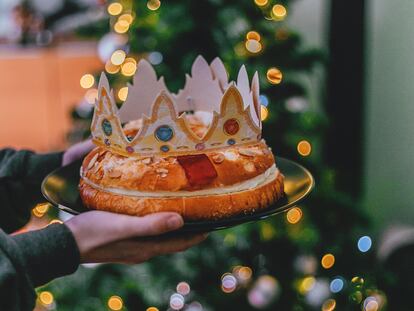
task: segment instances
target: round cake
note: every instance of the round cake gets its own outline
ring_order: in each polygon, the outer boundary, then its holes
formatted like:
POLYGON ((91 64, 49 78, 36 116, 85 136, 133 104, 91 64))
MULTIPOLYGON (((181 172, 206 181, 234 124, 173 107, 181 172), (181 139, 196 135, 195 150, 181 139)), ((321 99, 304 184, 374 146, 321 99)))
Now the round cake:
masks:
MULTIPOLYGON (((283 176, 276 166, 274 157, 264 140, 243 145, 228 146, 224 149, 209 150, 195 154, 172 156, 163 156, 159 154, 143 157, 125 156, 112 152, 104 147, 98 147, 91 151, 84 160, 81 168, 80 193, 82 199, 87 208, 140 216, 157 212, 176 212, 182 215, 185 220, 210 220, 224 218, 239 214, 247 214, 267 207, 282 197, 284 193, 283 176)), ((187 123, 196 136, 203 137, 209 127, 195 115, 187 115, 187 123)), ((130 122, 124 126, 124 132, 127 137, 134 137, 142 125, 142 120, 130 122)))

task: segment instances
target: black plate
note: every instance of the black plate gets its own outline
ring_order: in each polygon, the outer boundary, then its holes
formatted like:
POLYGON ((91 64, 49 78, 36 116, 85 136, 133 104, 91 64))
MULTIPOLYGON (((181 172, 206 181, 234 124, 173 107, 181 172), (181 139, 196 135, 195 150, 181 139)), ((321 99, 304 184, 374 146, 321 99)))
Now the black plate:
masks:
MULTIPOLYGON (((277 162, 278 167, 285 177, 285 196, 267 209, 260 210, 251 214, 245 214, 215 221, 200 221, 186 222, 184 226, 181 230, 194 232, 197 231, 209 231, 223 229, 235 226, 243 223, 260 220, 279 213, 283 212, 297 204, 309 194, 314 186, 314 180, 310 172, 302 166, 290 160, 284 158, 278 157, 277 162)), ((78 192, 79 174, 81 162, 77 161, 67 166, 59 168, 48 175, 44 180, 41 187, 44 197, 52 204, 69 213, 76 215, 88 211, 83 205, 78 192)))

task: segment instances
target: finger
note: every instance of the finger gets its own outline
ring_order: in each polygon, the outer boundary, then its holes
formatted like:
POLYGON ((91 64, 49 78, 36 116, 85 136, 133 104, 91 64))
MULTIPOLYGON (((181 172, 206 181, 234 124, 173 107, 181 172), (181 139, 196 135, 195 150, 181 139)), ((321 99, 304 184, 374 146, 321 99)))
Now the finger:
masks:
POLYGON ((83 263, 96 263, 98 262, 103 263, 108 262, 127 263, 131 264, 144 262, 155 256, 171 253, 183 251, 203 241, 208 236, 205 234, 200 234, 200 235, 177 238, 169 239, 164 238, 162 239, 156 238, 143 240, 141 239, 132 239, 115 242, 95 249, 85 254, 81 259, 83 263))
POLYGON ((152 214, 142 217, 126 216, 122 225, 124 228, 128 228, 128 233, 130 235, 124 238, 135 236, 140 237, 152 236, 156 236, 172 231, 176 230, 183 226, 184 222, 182 217, 178 213, 163 212, 161 213, 156 213, 152 214))

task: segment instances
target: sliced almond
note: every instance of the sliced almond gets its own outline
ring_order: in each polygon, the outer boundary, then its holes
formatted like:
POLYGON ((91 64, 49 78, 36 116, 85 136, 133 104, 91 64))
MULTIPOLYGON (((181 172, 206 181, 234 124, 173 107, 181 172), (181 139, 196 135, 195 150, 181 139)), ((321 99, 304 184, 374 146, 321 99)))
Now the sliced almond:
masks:
POLYGON ((122 173, 120 170, 109 170, 108 172, 108 176, 111 178, 117 178, 121 177, 122 173))
POLYGON ((95 173, 97 173, 99 171, 100 167, 99 164, 98 166, 96 162, 94 168, 92 172, 95 173))
POLYGON ((255 156, 255 152, 249 149, 239 149, 239 154, 244 155, 242 156, 253 157, 255 156))
POLYGON ((162 174, 167 174, 168 172, 168 170, 164 168, 160 168, 156 169, 156 172, 162 174))
POLYGON ((96 153, 89 162, 88 165, 87 169, 90 170, 93 166, 98 158, 99 154, 97 153, 96 153))
POLYGON ((140 161, 145 164, 150 164, 152 162, 152 158, 150 157, 146 158, 145 158, 140 161))
POLYGON ((251 162, 246 163, 244 165, 244 169, 248 172, 254 172, 256 169, 253 163, 251 162))
POLYGON ((223 162, 225 158, 224 154, 220 153, 216 154, 212 157, 214 163, 219 164, 223 162))

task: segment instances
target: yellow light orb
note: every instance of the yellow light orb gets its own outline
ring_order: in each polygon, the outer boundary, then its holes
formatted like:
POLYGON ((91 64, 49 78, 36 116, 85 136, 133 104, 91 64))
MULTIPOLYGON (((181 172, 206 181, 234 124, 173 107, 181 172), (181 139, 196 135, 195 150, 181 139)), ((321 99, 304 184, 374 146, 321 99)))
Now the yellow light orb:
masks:
POLYGON ((47 203, 43 203, 45 204, 40 204, 36 205, 36 206, 32 211, 33 215, 40 218, 41 217, 42 217, 47 213, 49 209, 49 204, 47 203))
POLYGON ((246 41, 245 46, 246 48, 249 52, 254 54, 259 53, 262 49, 262 45, 259 41, 251 39, 250 39, 246 41))
POLYGON ((361 288, 364 284, 364 279, 361 277, 356 276, 352 278, 351 283, 357 288, 361 288))
POLYGON ((108 73, 113 74, 115 74, 119 72, 120 68, 120 66, 118 65, 114 65, 109 59, 105 65, 105 69, 108 73))
POLYGON ((122 309, 123 307, 123 301, 121 297, 117 296, 111 296, 108 300, 107 304, 110 310, 118 311, 122 309))
POLYGON ((50 221, 49 224, 49 225, 54 224, 63 224, 63 221, 62 221, 58 219, 54 219, 50 221))
POLYGON ((261 39, 261 37, 259 33, 255 31, 249 31, 246 35, 246 39, 249 40, 253 40, 260 41, 261 39))
POLYGON ((118 19, 118 23, 120 21, 124 21, 128 23, 129 24, 131 24, 133 21, 134 17, 129 13, 124 13, 126 14, 122 14, 118 19))
POLYGON ((115 15, 119 15, 122 11, 123 8, 121 4, 117 2, 113 2, 115 3, 111 3, 108 7, 107 10, 109 14, 115 16, 115 15))
POLYGON ((39 299, 42 304, 46 306, 47 306, 51 305, 54 301, 54 298, 52 293, 48 291, 44 291, 39 294, 39 299))
POLYGON ((123 75, 128 76, 132 76, 135 74, 137 67, 137 65, 135 59, 131 58, 126 58, 128 59, 125 59, 124 63, 123 63, 121 71, 123 75))
POLYGON ((287 10, 286 9, 283 5, 279 4, 277 4, 272 7, 272 16, 277 20, 281 20, 285 18, 287 14, 287 10))
POLYGON ((80 82, 81 87, 86 89, 90 88, 94 85, 95 81, 95 78, 90 74, 86 74, 81 77, 80 82))
POLYGON ((281 83, 283 76, 281 71, 277 68, 273 67, 273 68, 268 69, 267 74, 267 78, 270 83, 275 85, 281 83))
POLYGON ((328 269, 332 268, 335 262, 335 259, 334 255, 329 253, 324 255, 321 260, 321 264, 323 268, 328 269))
POLYGON ((325 301, 322 306, 322 311, 333 311, 335 309, 336 305, 336 300, 334 299, 329 299, 325 301))
POLYGON ((154 11, 158 9, 161 5, 161 4, 160 0, 149 0, 147 3, 147 8, 150 10, 154 11))
POLYGON ((125 101, 127 99, 128 93, 128 87, 125 87, 121 88, 118 92, 118 97, 121 101, 125 101))
POLYGON ((251 278, 252 274, 252 269, 250 267, 244 266, 245 267, 241 267, 238 271, 238 277, 243 280, 247 280, 251 278))
POLYGON ((268 4, 268 0, 255 0, 255 4, 258 6, 262 7, 267 5, 268 4))
POLYGON ((263 105, 261 105, 261 121, 265 121, 268 117, 269 113, 267 107, 263 105))
POLYGON ((120 20, 116 22, 114 26, 114 31, 120 34, 126 33, 129 29, 130 23, 124 20, 120 20))
POLYGON ((310 291, 315 286, 315 282, 316 282, 315 278, 311 276, 305 278, 300 282, 299 287, 299 292, 302 294, 304 294, 310 291))
POLYGON ((159 309, 155 307, 150 307, 145 310, 147 311, 159 311, 159 309))
POLYGON ((124 51, 122 50, 117 50, 112 54, 111 59, 112 64, 117 65, 121 65, 124 61, 126 57, 126 55, 124 51))
POLYGON ((297 207, 294 207, 288 211, 286 216, 289 223, 294 224, 298 223, 301 219, 303 214, 301 209, 297 207))
POLYGON ((306 157, 304 156, 309 156, 311 154, 312 148, 311 144, 307 141, 305 140, 303 140, 299 142, 297 146, 297 150, 300 155, 306 157))

